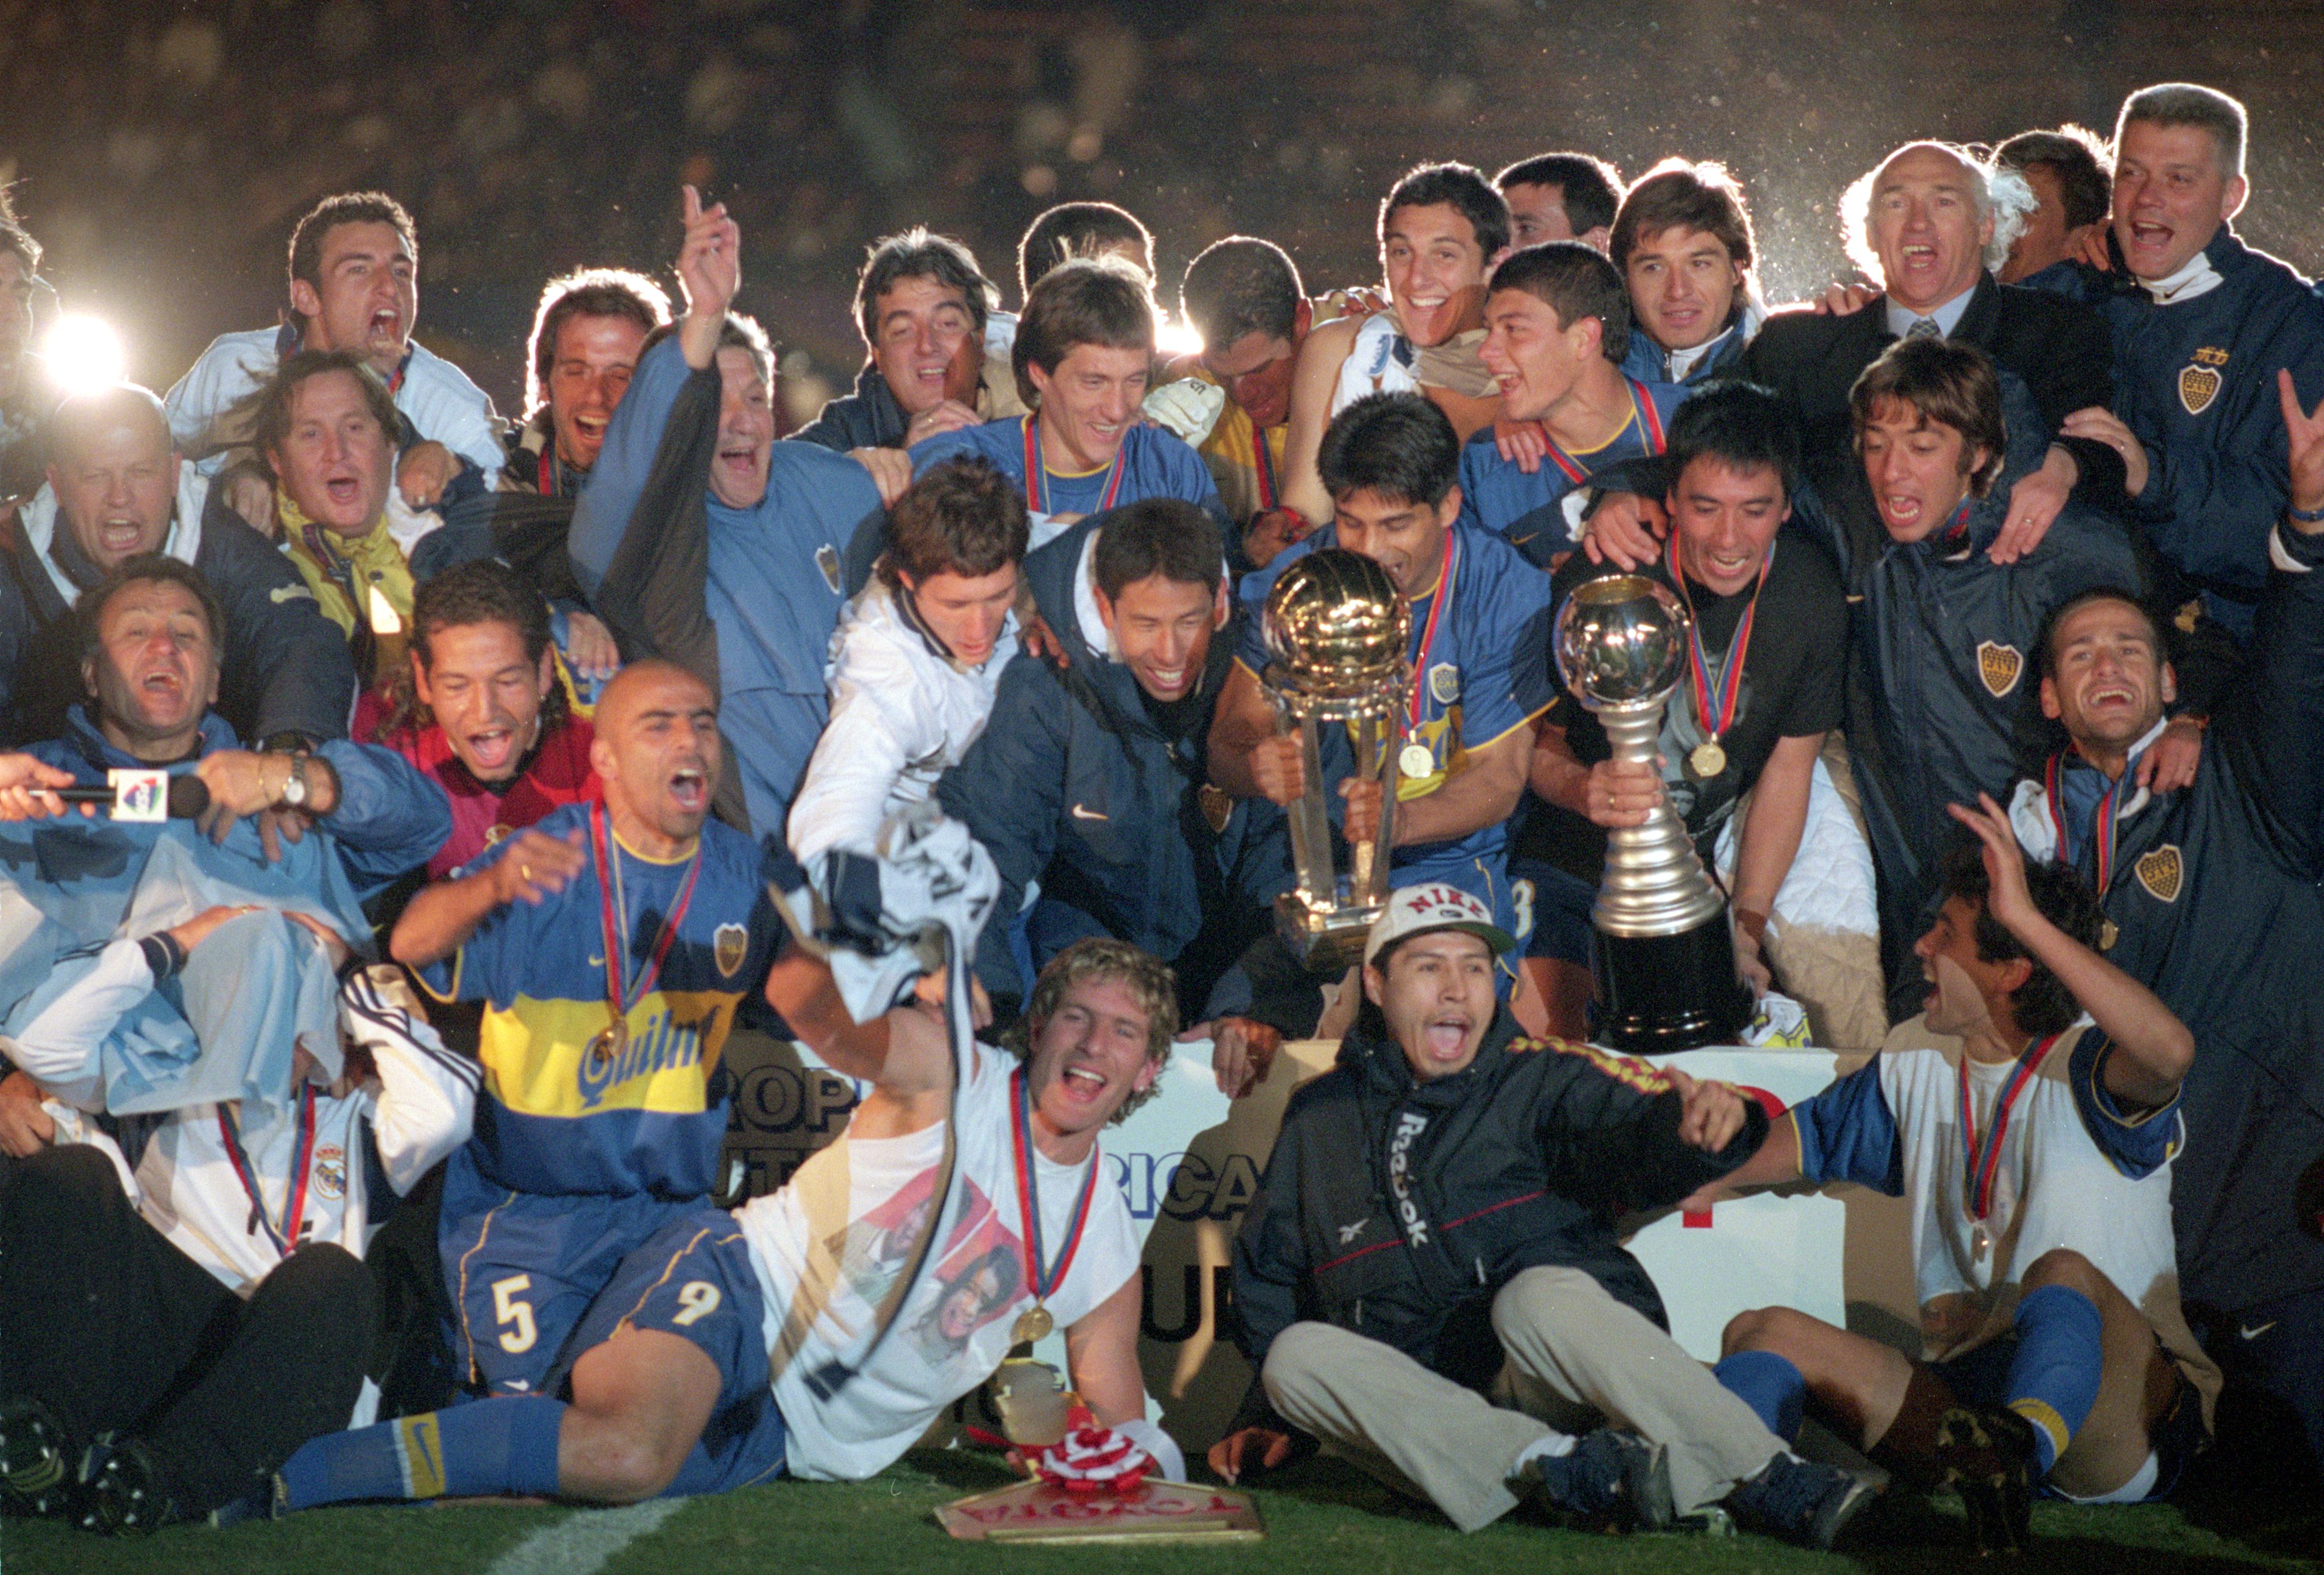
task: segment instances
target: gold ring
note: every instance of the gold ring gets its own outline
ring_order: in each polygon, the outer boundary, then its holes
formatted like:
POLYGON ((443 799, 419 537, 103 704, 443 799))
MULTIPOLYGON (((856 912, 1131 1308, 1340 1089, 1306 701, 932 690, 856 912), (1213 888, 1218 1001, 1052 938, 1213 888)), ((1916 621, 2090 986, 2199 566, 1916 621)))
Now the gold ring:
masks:
POLYGON ((529 883, 533 879, 532 873, 529 865, 521 861, 520 866, 520 873, 522 879, 529 883))

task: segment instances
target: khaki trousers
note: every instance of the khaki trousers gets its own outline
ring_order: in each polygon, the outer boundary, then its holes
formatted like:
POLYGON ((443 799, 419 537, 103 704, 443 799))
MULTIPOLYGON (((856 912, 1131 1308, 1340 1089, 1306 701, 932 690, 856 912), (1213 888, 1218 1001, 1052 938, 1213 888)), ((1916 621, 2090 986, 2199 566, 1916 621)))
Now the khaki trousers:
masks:
POLYGON ((1508 1359, 1490 1402, 1380 1342, 1323 1322, 1298 1322, 1277 1336, 1265 1360, 1261 1379, 1275 1410, 1396 1490, 1432 1501, 1463 1532, 1487 1525, 1518 1502, 1508 1481, 1517 1455, 1555 1429, 1578 1434, 1602 1421, 1668 1446, 1674 1497, 1682 1515, 1717 1502, 1784 1448, 1748 1408, 1666 1334, 1580 1270, 1537 1266, 1517 1276, 1495 1297, 1491 1322, 1508 1359))

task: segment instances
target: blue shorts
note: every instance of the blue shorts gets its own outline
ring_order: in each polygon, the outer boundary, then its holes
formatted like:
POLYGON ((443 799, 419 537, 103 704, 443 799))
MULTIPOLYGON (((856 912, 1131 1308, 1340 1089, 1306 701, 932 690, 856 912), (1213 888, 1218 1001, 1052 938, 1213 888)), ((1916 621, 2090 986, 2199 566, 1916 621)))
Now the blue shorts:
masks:
MULTIPOLYGON (((2172 1367, 2177 1384, 2169 1406, 2150 1429, 2150 1447, 2156 1456, 2157 1476, 2147 1501, 2163 1500, 2177 1487, 2191 1460, 2210 1442, 2204 1422, 2200 1394, 2174 1362, 2172 1367)), ((2007 1402, 2009 1372, 2021 1343, 2016 1333, 2010 1330, 1950 1361, 1932 1365, 1932 1370, 1959 1398, 1978 1404, 1999 1407, 2007 1402)))
POLYGON ((1563 960, 1587 968, 1592 965, 1592 927, 1591 918, 1597 890, 1559 866, 1542 860, 1512 857, 1509 863, 1510 884, 1521 908, 1530 908, 1531 933, 1521 938, 1523 956, 1563 960))
POLYGON ((625 1259, 582 1318, 553 1383, 561 1391, 573 1361, 627 1327, 676 1335, 703 1350, 719 1372, 720 1388, 700 1442, 669 1490, 672 1495, 718 1492, 774 1479, 786 1467, 786 1428, 772 1394, 764 1327, 764 1299, 740 1228, 729 1212, 698 1203, 665 1225, 625 1259))
POLYGON ((546 1394, 549 1376, 563 1356, 576 1325, 625 1259, 669 1221, 706 1207, 700 1200, 669 1200, 648 1195, 550 1195, 517 1192, 481 1178, 465 1149, 455 1153, 447 1167, 438 1230, 439 1253, 454 1318, 449 1334, 452 1357, 463 1381, 479 1383, 493 1394, 546 1394))

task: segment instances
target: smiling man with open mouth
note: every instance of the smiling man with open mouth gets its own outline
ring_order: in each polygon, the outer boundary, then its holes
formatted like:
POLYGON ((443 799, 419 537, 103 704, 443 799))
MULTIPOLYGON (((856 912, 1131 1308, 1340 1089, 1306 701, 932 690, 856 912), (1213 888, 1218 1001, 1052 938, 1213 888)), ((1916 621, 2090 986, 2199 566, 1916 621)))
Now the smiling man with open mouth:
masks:
POLYGON ((1362 1008, 1331 1070, 1296 1091, 1235 1248, 1237 1341, 1257 1371, 1250 1396, 1209 1461, 1230 1482, 1282 1464, 1300 1434, 1326 1442, 1398 1491, 1428 1497, 1459 1530, 1476 1531, 1531 1497, 1563 1519, 1610 1529, 1662 1531, 1722 1500, 1758 1530, 1825 1548, 1870 1493, 1845 1471, 1801 1460, 1671 1339, 1653 1281, 1618 1240, 1609 1187, 1632 1209, 1657 1209, 1746 1161, 1766 1136, 1766 1115, 1733 1088, 1559 1040, 1526 1040, 1494 993, 1495 958, 1514 945, 1483 903, 1446 884, 1397 889, 1366 939, 1362 1008))

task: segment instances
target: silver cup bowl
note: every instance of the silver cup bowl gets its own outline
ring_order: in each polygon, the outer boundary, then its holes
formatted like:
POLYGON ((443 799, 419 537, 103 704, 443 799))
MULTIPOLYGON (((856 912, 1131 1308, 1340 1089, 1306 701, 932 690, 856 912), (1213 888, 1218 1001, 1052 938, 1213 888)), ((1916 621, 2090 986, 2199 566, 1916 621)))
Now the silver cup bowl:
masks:
POLYGON ((1553 650, 1562 682, 1591 710, 1660 702, 1677 685, 1684 658, 1691 616, 1678 597, 1662 583, 1636 574, 1592 579, 1575 588, 1557 615, 1553 634, 1553 650))

